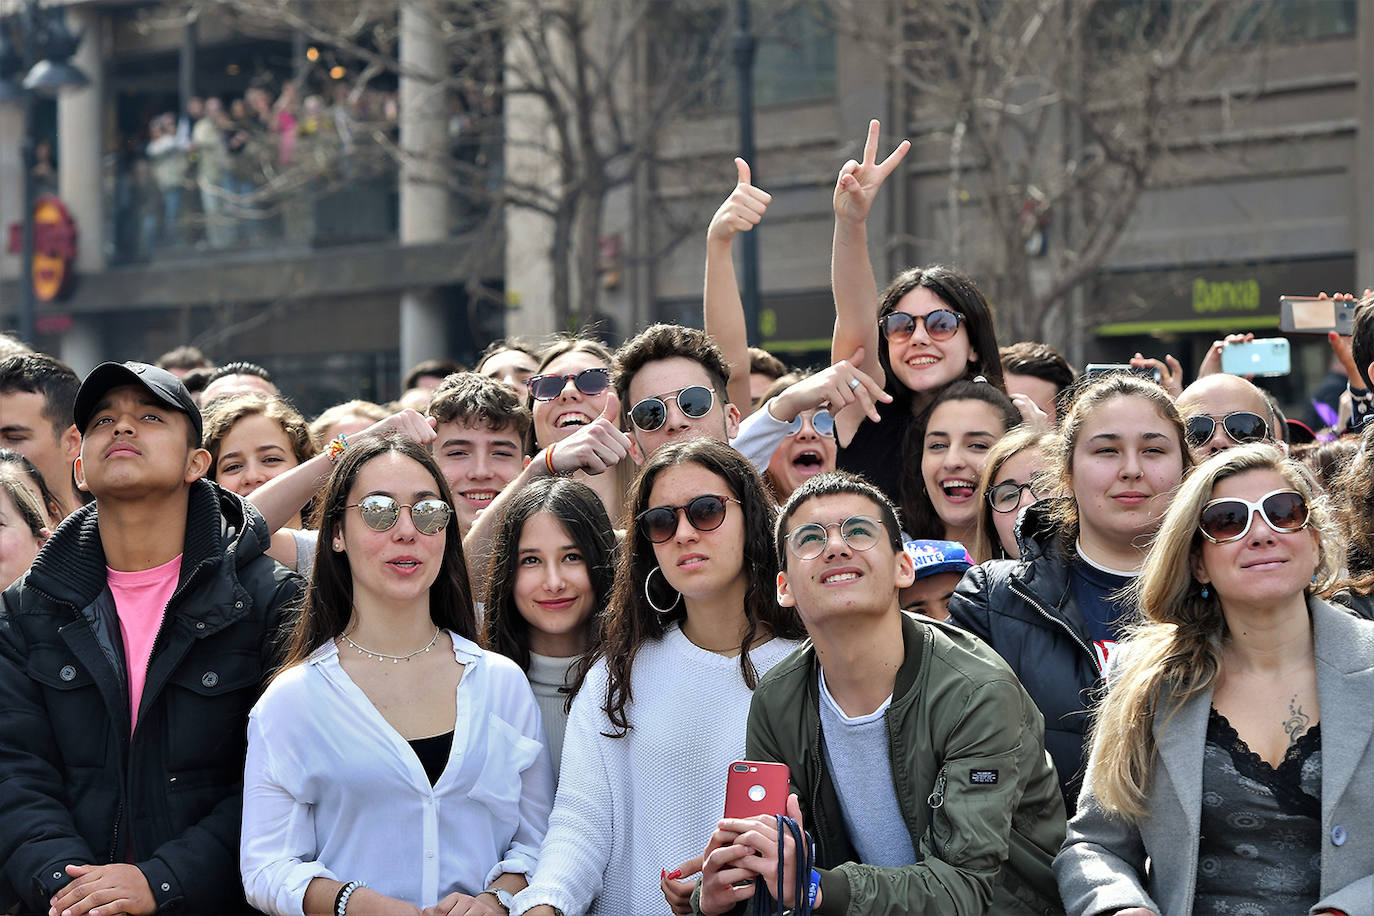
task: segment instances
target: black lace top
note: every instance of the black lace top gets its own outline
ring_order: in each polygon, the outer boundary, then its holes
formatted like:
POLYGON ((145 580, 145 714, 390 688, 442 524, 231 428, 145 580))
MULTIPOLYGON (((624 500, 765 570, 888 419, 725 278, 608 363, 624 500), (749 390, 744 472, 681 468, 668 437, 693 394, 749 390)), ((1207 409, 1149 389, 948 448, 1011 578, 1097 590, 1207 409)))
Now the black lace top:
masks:
POLYGON ((1210 711, 1203 768, 1203 793, 1197 886, 1193 913, 1233 916, 1265 916, 1306 912, 1320 895, 1320 837, 1321 752, 1320 723, 1314 725, 1291 746, 1276 769, 1252 752, 1225 717, 1214 709, 1210 711))

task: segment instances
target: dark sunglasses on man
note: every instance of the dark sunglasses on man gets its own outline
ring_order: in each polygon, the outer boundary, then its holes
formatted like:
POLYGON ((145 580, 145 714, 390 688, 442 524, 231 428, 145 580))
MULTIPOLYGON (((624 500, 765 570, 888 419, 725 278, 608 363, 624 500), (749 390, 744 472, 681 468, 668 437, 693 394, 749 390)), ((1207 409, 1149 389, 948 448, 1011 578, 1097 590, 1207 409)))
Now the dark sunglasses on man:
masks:
POLYGON ((1250 411, 1235 411, 1225 415, 1220 421, 1210 416, 1191 416, 1186 422, 1186 433, 1189 444, 1196 448, 1206 444, 1214 435, 1217 424, 1220 422, 1227 436, 1236 444, 1244 444, 1263 441, 1269 437, 1268 422, 1262 417, 1250 411))
POLYGON ((667 400, 675 400, 683 415, 692 419, 698 419, 705 416, 711 409, 714 404, 714 392, 710 387, 695 385, 672 392, 646 398, 636 403, 629 412, 630 419, 639 430, 646 432, 652 432, 662 427, 667 421, 667 400))

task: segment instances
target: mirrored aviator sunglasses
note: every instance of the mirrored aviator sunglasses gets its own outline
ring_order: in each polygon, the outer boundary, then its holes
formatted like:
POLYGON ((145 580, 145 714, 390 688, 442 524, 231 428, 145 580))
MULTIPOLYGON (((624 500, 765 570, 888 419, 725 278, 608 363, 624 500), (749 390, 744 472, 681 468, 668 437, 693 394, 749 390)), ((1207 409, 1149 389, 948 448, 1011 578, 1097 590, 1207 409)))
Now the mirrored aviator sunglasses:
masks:
POLYGON ((675 400, 683 415, 692 419, 698 419, 708 414, 714 403, 714 391, 706 386, 695 385, 684 388, 677 392, 646 398, 636 403, 630 410, 630 418, 637 428, 645 432, 652 432, 662 427, 667 420, 667 400, 675 400))
POLYGON ((1266 524, 1274 531, 1280 533, 1292 533, 1306 528, 1310 515, 1306 501, 1300 493, 1290 490, 1278 490, 1265 495, 1258 501, 1253 503, 1239 498, 1223 498, 1212 500, 1203 507, 1199 523, 1199 531, 1214 544, 1224 544, 1242 539, 1251 531, 1255 514, 1261 514, 1266 524))
POLYGON ((542 374, 531 377, 528 381, 529 390, 533 399, 541 401, 549 401, 557 399, 565 388, 568 381, 572 380, 577 390, 586 396, 596 396, 606 391, 609 386, 609 370, 603 367, 591 367, 574 374, 565 375, 551 374, 542 374))
POLYGON ((434 535, 444 530, 452 516, 452 508, 441 499, 433 498, 423 499, 411 504, 401 504, 392 497, 374 494, 363 498, 360 502, 346 507, 359 509, 362 521, 370 529, 380 532, 388 531, 397 523, 402 508, 410 512, 412 524, 420 534, 434 535))
POLYGON ((1188 419, 1185 424, 1186 436, 1190 445, 1195 448, 1202 446, 1212 439, 1215 433, 1216 425, 1220 422, 1227 436, 1236 444, 1244 444, 1262 441, 1268 437, 1268 422, 1262 417, 1250 411, 1237 411, 1225 415, 1220 421, 1210 416, 1195 416, 1188 419))
POLYGON ((678 530, 678 512, 683 510, 690 525, 698 531, 706 532, 719 528, 725 519, 727 502, 739 502, 732 497, 710 494, 706 494, 694 498, 684 505, 651 507, 637 515, 636 521, 645 537, 653 543, 664 543, 671 539, 678 530))

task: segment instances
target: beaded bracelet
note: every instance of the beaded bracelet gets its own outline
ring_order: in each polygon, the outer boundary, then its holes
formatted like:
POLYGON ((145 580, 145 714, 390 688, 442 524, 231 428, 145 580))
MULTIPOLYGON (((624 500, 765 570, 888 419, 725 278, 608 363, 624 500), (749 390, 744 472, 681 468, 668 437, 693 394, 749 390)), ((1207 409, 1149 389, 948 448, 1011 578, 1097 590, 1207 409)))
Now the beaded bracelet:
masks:
POLYGON ((331 463, 337 463, 338 459, 348 447, 348 443, 345 435, 340 433, 327 444, 325 453, 331 463))
POLYGON ((343 886, 340 890, 336 898, 334 909, 335 916, 345 916, 347 905, 350 898, 357 889, 368 886, 362 881, 351 881, 343 886))

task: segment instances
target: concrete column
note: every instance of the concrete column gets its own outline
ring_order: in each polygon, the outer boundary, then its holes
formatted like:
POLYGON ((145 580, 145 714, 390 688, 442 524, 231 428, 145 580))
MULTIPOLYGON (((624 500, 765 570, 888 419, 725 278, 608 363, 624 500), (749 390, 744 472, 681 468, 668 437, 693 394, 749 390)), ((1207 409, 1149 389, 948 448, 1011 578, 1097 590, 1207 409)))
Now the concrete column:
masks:
MULTIPOLYGON (((438 24, 433 17, 433 5, 419 0, 402 0, 400 11, 400 64, 402 72, 399 89, 400 145, 403 151, 400 179, 400 243, 413 244, 441 240, 448 236, 449 194, 443 183, 443 164, 447 156, 447 90, 441 82, 449 69, 438 24)), ((420 360, 446 356, 447 334, 444 310, 431 289, 404 292, 400 305, 400 366, 403 373, 420 360)))
POLYGON ((93 7, 72 7, 66 13, 68 25, 75 32, 83 34, 82 42, 71 62, 89 78, 91 84, 82 89, 63 91, 58 97, 59 194, 79 228, 77 268, 79 275, 100 272, 105 268, 105 232, 103 174, 103 135, 105 88, 102 20, 99 10, 93 7))
MULTIPOLYGON (((1370 170, 1370 164, 1374 162, 1374 54, 1356 54, 1355 64, 1358 69, 1357 113, 1358 121, 1355 156, 1351 165, 1356 195, 1355 220, 1352 239, 1356 252, 1356 275, 1354 288, 1357 293, 1367 286, 1374 286, 1374 176, 1370 170)), ((1368 48, 1374 41, 1374 0, 1360 0, 1357 13, 1357 48, 1368 48)))
MULTIPOLYGON (((0 232, 3 236, 3 242, 0 246, 0 277, 7 279, 17 278, 19 273, 19 257, 8 252, 8 236, 9 226, 22 220, 23 181, 22 144, 24 121, 22 103, 0 103, 0 232)), ((0 313, 13 316, 9 323, 18 325, 18 301, 0 303, 0 313)))

